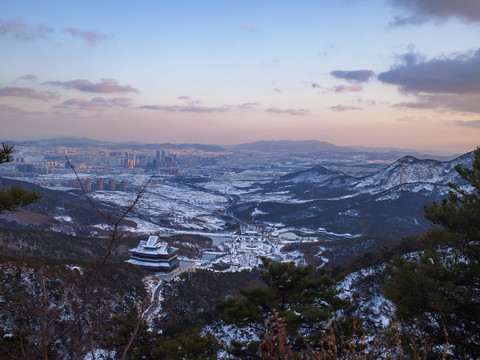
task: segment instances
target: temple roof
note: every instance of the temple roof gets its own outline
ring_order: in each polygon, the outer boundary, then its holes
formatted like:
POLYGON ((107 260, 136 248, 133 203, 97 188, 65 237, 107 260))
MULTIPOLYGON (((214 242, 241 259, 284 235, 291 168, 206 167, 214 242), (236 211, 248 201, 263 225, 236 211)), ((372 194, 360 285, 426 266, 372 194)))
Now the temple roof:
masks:
POLYGON ((178 250, 179 249, 170 246, 167 241, 163 241, 159 236, 155 235, 150 235, 147 241, 141 240, 139 244, 136 248, 130 249, 131 252, 142 253, 147 254, 151 254, 168 255, 178 250))

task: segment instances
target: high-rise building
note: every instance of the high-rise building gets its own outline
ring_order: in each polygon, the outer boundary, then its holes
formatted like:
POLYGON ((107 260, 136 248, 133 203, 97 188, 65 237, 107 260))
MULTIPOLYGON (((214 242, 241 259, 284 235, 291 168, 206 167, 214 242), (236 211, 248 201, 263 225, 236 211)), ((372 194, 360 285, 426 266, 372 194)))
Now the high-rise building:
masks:
POLYGON ((160 163, 162 167, 166 166, 166 154, 165 150, 162 150, 161 163, 160 163))
POLYGON ((160 151, 158 150, 157 149, 156 154, 155 169, 159 169, 160 165, 160 151))

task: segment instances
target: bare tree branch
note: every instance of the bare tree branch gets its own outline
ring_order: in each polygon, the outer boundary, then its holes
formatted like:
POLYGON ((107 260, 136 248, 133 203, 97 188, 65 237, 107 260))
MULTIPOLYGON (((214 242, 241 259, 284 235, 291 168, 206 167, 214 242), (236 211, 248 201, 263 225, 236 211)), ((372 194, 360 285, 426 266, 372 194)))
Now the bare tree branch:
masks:
MULTIPOLYGON (((86 190, 82 183, 78 174, 68 157, 65 156, 68 164, 74 173, 80 186, 84 196, 90 204, 113 228, 105 246, 105 250, 93 272, 92 277, 89 282, 91 284, 89 289, 80 308, 77 312, 71 324, 53 339, 48 343, 52 345, 57 341, 65 337, 73 328, 78 322, 85 309, 92 299, 97 286, 99 277, 104 266, 113 252, 116 244, 120 237, 119 232, 121 223, 125 218, 129 214, 144 195, 148 186, 156 174, 153 174, 139 192, 134 200, 127 209, 123 211, 119 217, 115 220, 112 217, 105 215, 93 201, 91 197, 87 194, 86 190)), ((135 336, 142 318, 141 316, 139 322, 136 327, 135 336)), ((67 349, 61 356, 65 358, 67 349)), ((134 337, 130 339, 133 343, 134 337)))

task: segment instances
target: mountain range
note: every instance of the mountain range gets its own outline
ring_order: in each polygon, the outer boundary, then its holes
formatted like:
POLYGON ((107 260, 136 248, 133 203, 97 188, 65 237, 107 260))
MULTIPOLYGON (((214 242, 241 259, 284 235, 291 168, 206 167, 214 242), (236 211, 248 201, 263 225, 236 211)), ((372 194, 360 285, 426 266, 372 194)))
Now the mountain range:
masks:
POLYGON ((245 219, 253 219, 258 222, 281 224, 288 226, 302 226, 312 229, 327 229, 336 233, 349 233, 400 237, 425 231, 431 226, 423 217, 423 205, 439 201, 449 193, 449 183, 466 184, 456 171, 455 166, 471 167, 473 151, 449 161, 423 160, 407 155, 381 170, 363 177, 355 177, 319 166, 285 175, 268 183, 258 183, 253 186, 251 192, 245 194, 232 210, 239 217, 245 219))

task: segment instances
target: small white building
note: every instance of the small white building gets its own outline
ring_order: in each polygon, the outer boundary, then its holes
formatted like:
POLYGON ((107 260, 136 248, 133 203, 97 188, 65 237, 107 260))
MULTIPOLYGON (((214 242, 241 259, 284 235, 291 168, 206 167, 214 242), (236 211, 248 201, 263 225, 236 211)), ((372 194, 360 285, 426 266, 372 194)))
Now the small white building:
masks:
POLYGON ((170 246, 167 241, 163 241, 158 235, 150 235, 148 240, 141 240, 137 247, 129 250, 131 254, 131 258, 127 262, 149 270, 166 273, 170 273, 180 266, 180 262, 177 257, 178 249, 170 246))

